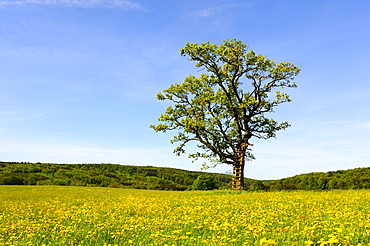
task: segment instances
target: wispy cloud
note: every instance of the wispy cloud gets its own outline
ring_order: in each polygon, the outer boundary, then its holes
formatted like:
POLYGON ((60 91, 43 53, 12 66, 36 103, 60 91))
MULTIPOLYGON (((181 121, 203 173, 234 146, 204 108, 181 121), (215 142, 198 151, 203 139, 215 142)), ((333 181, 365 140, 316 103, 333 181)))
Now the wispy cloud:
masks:
POLYGON ((370 122, 362 122, 364 123, 360 123, 356 126, 361 130, 370 130, 370 122))
POLYGON ((193 168, 199 170, 200 166, 192 165, 190 161, 185 156, 176 159, 169 148, 140 148, 117 146, 112 145, 104 146, 104 144, 96 144, 76 142, 72 143, 60 138, 41 138, 37 140, 20 140, 8 139, 3 137, 0 141, 0 155, 3 161, 16 161, 60 163, 113 163, 129 165, 136 165, 169 166, 187 169, 193 168), (183 163, 189 163, 189 166, 183 165, 183 163))
POLYGON ((4 110, 0 111, 0 122, 15 122, 22 121, 24 122, 29 121, 33 119, 41 118, 47 115, 54 110, 54 108, 44 109, 36 109, 29 108, 25 109, 20 109, 4 110))
POLYGON ((68 7, 96 8, 110 8, 131 9, 138 9, 142 10, 145 8, 141 4, 130 1, 124 0, 0 0, 0 6, 7 6, 38 5, 56 5, 68 7))
POLYGON ((214 6, 216 7, 211 7, 198 11, 194 13, 196 17, 210 17, 222 11, 224 9, 220 6, 214 6))
POLYGON ((207 8, 201 9, 203 10, 194 11, 193 14, 194 17, 203 17, 208 18, 230 9, 241 8, 250 7, 250 5, 248 4, 242 3, 244 4, 224 4, 216 6, 211 6, 207 8))

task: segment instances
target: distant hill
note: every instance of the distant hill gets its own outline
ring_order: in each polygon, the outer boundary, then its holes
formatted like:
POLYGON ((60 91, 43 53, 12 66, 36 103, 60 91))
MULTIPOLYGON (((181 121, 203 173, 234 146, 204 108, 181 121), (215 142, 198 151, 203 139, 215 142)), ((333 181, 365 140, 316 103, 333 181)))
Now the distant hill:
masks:
MULTIPOLYGON (((144 189, 167 190, 187 190, 191 189, 193 183, 199 175, 207 174, 212 176, 216 183, 216 188, 221 189, 230 188, 231 176, 227 174, 210 173, 190 171, 172 168, 145 166, 135 166, 112 164, 64 164, 34 163, 0 162, 0 185, 52 185, 109 187, 144 189)), ((251 179, 245 179, 247 186, 255 181, 251 179)))
MULTIPOLYGON (((50 185, 108 187, 161 190, 190 190, 197 177, 204 174, 212 176, 215 180, 217 189, 230 189, 231 185, 231 175, 225 174, 190 171, 172 168, 145 166, 136 166, 113 164, 62 164, 38 163, 0 162, 0 185, 50 185)), ((266 181, 261 181, 245 178, 246 187, 250 190, 321 190, 344 189, 370 189, 370 167, 368 168, 360 168, 327 172, 317 172, 298 175, 278 180, 266 181)))
POLYGON ((298 175, 278 180, 267 182, 266 188, 270 190, 321 190, 344 189, 370 189, 370 167, 365 168, 358 168, 346 170, 342 170, 325 172, 316 172, 305 174, 298 175))

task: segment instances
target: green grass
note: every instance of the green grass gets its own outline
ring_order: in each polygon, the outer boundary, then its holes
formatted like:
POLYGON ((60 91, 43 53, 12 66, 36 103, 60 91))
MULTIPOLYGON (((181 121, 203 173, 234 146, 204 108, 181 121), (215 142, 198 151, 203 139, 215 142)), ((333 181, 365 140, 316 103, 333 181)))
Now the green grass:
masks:
POLYGON ((0 245, 151 245, 357 245, 370 245, 370 190, 356 190, 321 192, 305 191, 283 192, 238 192, 220 191, 199 192, 189 191, 183 192, 135 190, 104 188, 42 186, 0 186, 0 245))

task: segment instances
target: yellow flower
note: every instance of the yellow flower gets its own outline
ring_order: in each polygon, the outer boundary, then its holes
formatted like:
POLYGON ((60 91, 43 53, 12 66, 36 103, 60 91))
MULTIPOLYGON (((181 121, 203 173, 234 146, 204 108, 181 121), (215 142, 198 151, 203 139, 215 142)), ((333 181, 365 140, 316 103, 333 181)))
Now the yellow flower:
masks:
POLYGON ((308 246, 313 244, 314 242, 310 240, 308 240, 303 243, 308 246))

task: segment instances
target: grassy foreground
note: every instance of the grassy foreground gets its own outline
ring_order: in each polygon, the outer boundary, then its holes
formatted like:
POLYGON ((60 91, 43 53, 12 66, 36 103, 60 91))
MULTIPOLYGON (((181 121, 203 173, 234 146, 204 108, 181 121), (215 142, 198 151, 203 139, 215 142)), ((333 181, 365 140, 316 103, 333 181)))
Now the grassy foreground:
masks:
POLYGON ((370 245, 370 191, 366 190, 333 191, 327 192, 296 191, 292 192, 240 193, 232 193, 225 191, 197 192, 183 192, 132 190, 104 188, 35 186, 0 186, 0 245, 169 245, 317 245, 370 245))

